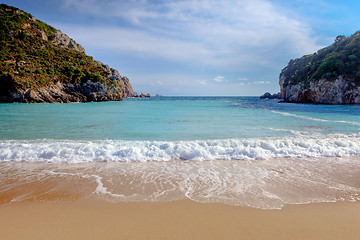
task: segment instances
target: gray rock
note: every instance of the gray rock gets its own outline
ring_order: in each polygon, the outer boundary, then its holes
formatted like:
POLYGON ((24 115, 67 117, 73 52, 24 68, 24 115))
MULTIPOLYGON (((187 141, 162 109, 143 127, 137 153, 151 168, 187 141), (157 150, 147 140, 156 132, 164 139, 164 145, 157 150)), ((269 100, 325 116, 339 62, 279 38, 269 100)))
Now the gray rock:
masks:
POLYGON ((59 31, 56 31, 54 39, 51 41, 52 43, 61 47, 65 49, 72 49, 79 52, 84 53, 85 53, 85 49, 79 44, 74 41, 74 40, 70 38, 65 34, 58 30, 59 31))
POLYGON ((109 66, 98 61, 97 61, 103 68, 106 73, 106 77, 111 80, 116 84, 118 84, 122 89, 123 87, 123 97, 125 98, 129 97, 133 97, 134 94, 133 89, 128 78, 126 77, 122 77, 117 70, 109 67, 109 66))
POLYGON ((260 95, 260 99, 281 99, 281 95, 279 91, 279 93, 272 94, 268 92, 267 92, 261 96, 260 95))
POLYGON ((343 76, 339 76, 338 78, 333 81, 323 79, 316 81, 311 82, 309 86, 305 86, 301 83, 293 85, 289 83, 287 86, 283 86, 284 81, 284 77, 280 75, 280 81, 281 95, 284 99, 285 102, 295 102, 321 104, 360 104, 360 86, 358 86, 348 79, 343 76))
POLYGON ((1 99, 2 102, 25 102, 34 103, 49 102, 53 103, 58 102, 64 103, 75 102, 102 101, 117 101, 122 100, 124 94, 122 90, 114 86, 108 87, 103 84, 99 82, 91 82, 90 80, 85 83, 79 84, 69 84, 57 83, 51 86, 37 89, 36 90, 32 89, 18 90, 10 91, 8 95, 3 95, 1 99))

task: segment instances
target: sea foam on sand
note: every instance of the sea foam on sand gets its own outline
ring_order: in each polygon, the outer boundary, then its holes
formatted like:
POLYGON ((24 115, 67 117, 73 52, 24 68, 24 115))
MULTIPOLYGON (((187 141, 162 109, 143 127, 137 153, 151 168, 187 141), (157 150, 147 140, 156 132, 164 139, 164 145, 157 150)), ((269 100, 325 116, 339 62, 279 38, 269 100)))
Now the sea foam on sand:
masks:
POLYGON ((211 160, 205 161, 183 160, 135 162, 113 162, 65 163, 33 162, 4 162, 0 164, 0 178, 7 180, 1 183, 0 190, 0 204, 6 204, 34 200, 46 200, 61 199, 65 200, 88 199, 97 199, 109 202, 164 202, 187 199, 197 202, 208 203, 218 202, 238 206, 247 206, 264 209, 278 209, 289 204, 299 204, 321 202, 350 201, 360 201, 360 177, 359 157, 320 157, 318 158, 282 158, 258 160, 211 160))

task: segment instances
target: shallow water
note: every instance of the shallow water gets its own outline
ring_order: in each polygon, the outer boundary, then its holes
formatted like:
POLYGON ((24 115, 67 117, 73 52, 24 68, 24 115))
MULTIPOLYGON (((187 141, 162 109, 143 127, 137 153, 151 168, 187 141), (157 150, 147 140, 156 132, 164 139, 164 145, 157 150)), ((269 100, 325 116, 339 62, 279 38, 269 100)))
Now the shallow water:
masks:
POLYGON ((98 199, 110 202, 174 201, 187 198, 197 202, 207 203, 216 202, 239 206, 247 206, 265 209, 278 209, 287 204, 299 204, 319 202, 352 201, 360 201, 360 170, 358 166, 360 158, 320 158, 272 159, 252 161, 242 160, 187 161, 175 160, 164 162, 150 162, 84 163, 79 164, 29 163, 10 162, 0 164, 0 179, 8 179, 0 185, 0 204, 9 204, 27 201, 52 201, 57 200, 72 201, 84 199, 98 199))
POLYGON ((83 198, 95 198, 113 202, 124 201, 170 201, 188 198, 198 202, 214 202, 268 209, 280 208, 287 204, 299 204, 312 202, 359 201, 360 187, 360 107, 356 105, 339 106, 279 103, 275 100, 262 100, 252 97, 165 97, 146 99, 127 99, 121 102, 62 104, 0 104, 0 204, 37 200, 53 200, 59 199, 72 201, 83 198))
POLYGON ((170 97, 172 98, 128 99, 121 102, 60 104, 0 104, 0 161, 40 161, 63 162, 122 161, 166 161, 172 159, 199 160, 232 159, 260 159, 284 157, 360 156, 360 106, 345 106, 313 105, 307 104, 281 104, 274 100, 262 100, 252 97, 170 97))

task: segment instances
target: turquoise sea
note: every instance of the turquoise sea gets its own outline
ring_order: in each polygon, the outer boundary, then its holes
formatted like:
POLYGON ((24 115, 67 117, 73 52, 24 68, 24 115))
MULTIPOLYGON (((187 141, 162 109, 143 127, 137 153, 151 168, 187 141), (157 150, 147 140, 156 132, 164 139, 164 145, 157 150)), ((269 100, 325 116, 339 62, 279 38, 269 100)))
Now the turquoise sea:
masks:
POLYGON ((126 99, 121 102, 103 102, 64 104, 0 104, 0 161, 35 161, 66 162, 111 161, 164 161, 172 159, 201 160, 228 159, 262 159, 278 157, 335 156, 360 156, 360 106, 354 105, 339 106, 329 105, 294 104, 278 103, 278 100, 262 100, 255 97, 160 97, 147 99, 126 99))
POLYGON ((14 168, 14 164, 23 170, 24 165, 41 166, 42 175, 66 174, 70 176, 93 176, 98 185, 94 192, 110 201, 166 201, 187 198, 201 202, 219 202, 263 208, 278 208, 285 204, 345 200, 359 200, 360 190, 360 105, 321 105, 280 103, 276 100, 262 100, 257 97, 154 97, 149 99, 126 99, 120 102, 102 102, 62 104, 0 104, 0 162, 3 175, 6 169, 14 168), (131 188, 135 191, 127 196, 129 182, 125 183, 124 176, 136 176, 143 180, 131 188), (100 162, 91 173, 84 173, 84 169, 100 162), (152 190, 144 190, 144 186, 148 186, 152 190))

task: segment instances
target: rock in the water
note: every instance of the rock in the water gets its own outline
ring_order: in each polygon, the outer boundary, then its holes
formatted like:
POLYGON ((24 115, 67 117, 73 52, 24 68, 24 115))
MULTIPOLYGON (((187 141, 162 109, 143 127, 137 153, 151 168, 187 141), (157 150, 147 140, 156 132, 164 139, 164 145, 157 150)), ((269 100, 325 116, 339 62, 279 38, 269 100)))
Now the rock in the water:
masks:
POLYGON ((268 92, 267 92, 261 96, 260 95, 260 99, 281 99, 280 91, 279 93, 272 94, 268 92))
POLYGON ((137 98, 150 98, 151 97, 149 93, 145 94, 146 93, 141 93, 140 95, 135 92, 134 92, 132 97, 137 98))
POLYGON ((310 85, 306 87, 301 83, 293 85, 288 84, 287 86, 281 88, 281 94, 285 102, 302 103, 327 104, 360 104, 360 86, 358 86, 353 82, 348 79, 344 78, 343 76, 339 76, 335 81, 330 81, 323 79, 316 81, 310 83, 310 85))

